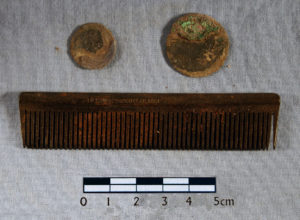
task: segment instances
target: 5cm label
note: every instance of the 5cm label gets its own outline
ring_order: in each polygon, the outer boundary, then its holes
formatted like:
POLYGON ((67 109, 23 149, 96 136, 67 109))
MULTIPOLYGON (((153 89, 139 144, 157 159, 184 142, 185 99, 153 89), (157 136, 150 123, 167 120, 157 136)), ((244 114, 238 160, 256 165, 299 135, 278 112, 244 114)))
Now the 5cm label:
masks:
POLYGON ((230 198, 225 199, 223 198, 218 197, 214 197, 214 203, 215 201, 214 205, 217 206, 234 206, 234 199, 230 198))

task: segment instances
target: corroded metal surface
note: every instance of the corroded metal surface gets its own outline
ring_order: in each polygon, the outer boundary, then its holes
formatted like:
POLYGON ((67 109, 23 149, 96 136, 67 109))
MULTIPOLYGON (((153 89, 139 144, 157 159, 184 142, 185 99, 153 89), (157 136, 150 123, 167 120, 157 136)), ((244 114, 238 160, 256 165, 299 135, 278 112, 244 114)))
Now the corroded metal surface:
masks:
POLYGON ((209 16, 201 14, 191 13, 182 16, 175 21, 167 38, 166 47, 166 52, 171 65, 178 71, 188 76, 195 77, 200 77, 209 75, 218 70, 223 64, 227 56, 229 48, 229 41, 228 36, 225 30, 216 20, 209 16))
POLYGON ((97 23, 89 23, 82 25, 76 29, 70 38, 69 52, 73 60, 81 67, 87 69, 100 69, 109 64, 112 60, 116 52, 116 42, 112 34, 106 27, 101 24, 97 23))
POLYGON ((25 147, 34 148, 61 149, 160 149, 183 150, 261 150, 268 149, 271 131, 271 123, 273 117, 273 140, 275 149, 276 131, 280 99, 278 95, 265 93, 253 94, 129 94, 107 93, 21 93, 20 98, 20 109, 23 143, 25 147))

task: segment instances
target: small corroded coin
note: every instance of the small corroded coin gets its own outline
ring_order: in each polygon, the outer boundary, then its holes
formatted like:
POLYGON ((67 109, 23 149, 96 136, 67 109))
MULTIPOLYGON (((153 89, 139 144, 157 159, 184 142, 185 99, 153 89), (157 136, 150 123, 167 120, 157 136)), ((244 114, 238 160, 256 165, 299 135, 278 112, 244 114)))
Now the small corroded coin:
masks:
POLYGON ((217 71, 223 64, 227 56, 229 48, 229 41, 228 36, 224 28, 215 20, 211 17, 206 15, 193 13, 194 14, 187 14, 177 19, 173 24, 170 32, 167 38, 166 47, 166 53, 171 64, 176 70, 188 76, 195 77, 200 77, 209 75, 217 71))
POLYGON ((79 27, 72 35, 70 41, 69 50, 70 54, 73 59, 80 67, 88 69, 100 69, 107 65, 113 58, 115 54, 116 50, 116 42, 111 32, 101 24, 97 23, 88 23, 79 27))

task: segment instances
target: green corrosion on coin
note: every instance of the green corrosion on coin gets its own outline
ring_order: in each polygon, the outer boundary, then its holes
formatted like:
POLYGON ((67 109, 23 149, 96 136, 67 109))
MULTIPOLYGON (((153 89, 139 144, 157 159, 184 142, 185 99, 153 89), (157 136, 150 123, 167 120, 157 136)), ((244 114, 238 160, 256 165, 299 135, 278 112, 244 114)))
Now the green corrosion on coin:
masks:
POLYGON ((184 20, 179 20, 178 22, 179 24, 179 28, 172 29, 172 33, 177 31, 180 35, 189 40, 200 40, 206 36, 211 32, 213 32, 218 31, 218 27, 211 23, 210 21, 206 20, 200 20, 198 17, 190 16, 184 20))

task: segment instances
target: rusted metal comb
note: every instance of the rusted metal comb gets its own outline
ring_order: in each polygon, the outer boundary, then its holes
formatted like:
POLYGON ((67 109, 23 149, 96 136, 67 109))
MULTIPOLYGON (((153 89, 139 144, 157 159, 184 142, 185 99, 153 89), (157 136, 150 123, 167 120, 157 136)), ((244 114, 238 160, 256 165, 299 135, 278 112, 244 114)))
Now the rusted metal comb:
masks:
POLYGON ((276 94, 261 93, 255 94, 129 94, 107 93, 26 93, 20 94, 20 110, 23 141, 24 146, 29 148, 66 149, 156 149, 189 150, 263 150, 268 149, 273 117, 273 145, 275 149, 277 123, 280 101, 280 97, 276 94))

